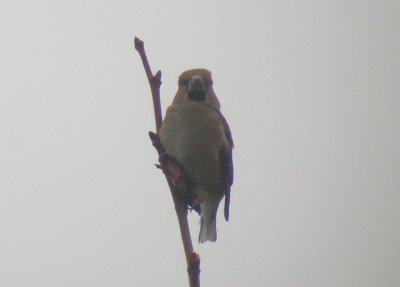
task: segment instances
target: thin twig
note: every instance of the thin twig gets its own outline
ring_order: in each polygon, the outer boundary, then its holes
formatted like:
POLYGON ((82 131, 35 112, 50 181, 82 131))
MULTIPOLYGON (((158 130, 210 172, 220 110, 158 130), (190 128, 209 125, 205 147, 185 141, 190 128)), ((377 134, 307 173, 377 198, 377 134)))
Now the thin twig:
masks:
POLYGON ((190 287, 200 287, 200 258, 198 254, 194 252, 187 219, 187 207, 186 203, 182 201, 178 194, 177 188, 185 185, 184 170, 179 165, 166 155, 164 150, 157 135, 160 129, 162 121, 162 116, 160 100, 161 71, 158 71, 154 76, 151 70, 145 51, 143 42, 135 36, 135 48, 138 52, 141 58, 150 86, 153 100, 156 128, 157 134, 150 132, 149 135, 153 145, 156 149, 159 155, 159 160, 169 186, 174 203, 179 225, 187 263, 187 268, 190 287), (171 166, 174 165, 174 171, 177 167, 180 169, 178 177, 174 177, 171 173, 171 166))
POLYGON ((159 70, 154 76, 152 73, 146 54, 144 48, 144 42, 139 39, 135 36, 134 45, 135 43, 135 48, 138 52, 142 60, 143 65, 150 85, 153 100, 154 114, 155 116, 156 130, 158 134, 162 121, 162 115, 160 99, 161 74, 159 70))

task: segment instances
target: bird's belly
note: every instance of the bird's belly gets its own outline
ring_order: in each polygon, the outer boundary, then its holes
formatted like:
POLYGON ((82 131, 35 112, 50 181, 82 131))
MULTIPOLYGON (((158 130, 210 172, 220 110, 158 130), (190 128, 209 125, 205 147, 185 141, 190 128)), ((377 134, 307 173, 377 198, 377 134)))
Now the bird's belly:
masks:
POLYGON ((177 134, 171 155, 183 166, 189 178, 196 186, 206 190, 213 189, 219 189, 220 185, 221 185, 219 163, 219 150, 214 140, 215 136, 212 130, 205 128, 193 128, 190 130, 183 130, 177 134))

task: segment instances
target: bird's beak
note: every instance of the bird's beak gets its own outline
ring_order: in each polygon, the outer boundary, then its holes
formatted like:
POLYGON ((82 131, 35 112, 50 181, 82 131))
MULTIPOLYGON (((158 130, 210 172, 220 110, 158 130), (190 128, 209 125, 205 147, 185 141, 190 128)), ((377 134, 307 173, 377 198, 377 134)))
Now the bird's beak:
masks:
POLYGON ((206 90, 206 86, 204 81, 201 76, 195 75, 194 74, 188 83, 188 91, 191 92, 205 92, 206 90))

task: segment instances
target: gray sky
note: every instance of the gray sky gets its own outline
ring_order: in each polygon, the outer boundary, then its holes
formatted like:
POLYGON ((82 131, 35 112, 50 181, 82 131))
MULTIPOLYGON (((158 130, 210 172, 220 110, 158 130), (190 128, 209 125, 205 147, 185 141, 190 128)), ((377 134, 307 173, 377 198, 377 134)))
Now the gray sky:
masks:
MULTIPOLYGON (((178 74, 189 68, 204 67, 213 71, 214 87, 234 136, 235 181, 232 192, 230 223, 224 222, 221 208, 218 217, 218 243, 194 246, 201 256, 201 279, 203 286, 334 287, 400 286, 400 78, 400 2, 394 1, 130 1, 4 1, 0 4, 1 42, 0 133, 0 287, 187 286, 185 261, 172 200, 163 177, 154 167, 157 157, 146 133, 155 128, 151 98, 140 60, 133 47, 133 36, 144 40, 152 67, 163 71, 162 101, 164 110, 175 94, 178 74)), ((189 219, 194 240, 199 235, 198 216, 192 213, 189 219)))

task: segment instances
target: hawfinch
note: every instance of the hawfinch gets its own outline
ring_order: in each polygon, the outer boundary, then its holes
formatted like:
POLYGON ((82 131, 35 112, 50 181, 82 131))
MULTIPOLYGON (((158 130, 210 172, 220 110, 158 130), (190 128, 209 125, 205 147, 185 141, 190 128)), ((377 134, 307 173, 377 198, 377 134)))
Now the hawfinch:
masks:
POLYGON ((199 242, 202 243, 208 240, 215 242, 217 238, 216 227, 216 215, 220 201, 225 195, 225 205, 224 214, 227 221, 229 217, 230 188, 233 182, 233 168, 232 155, 233 141, 229 127, 220 110, 220 104, 213 90, 211 74, 207 69, 194 69, 183 72, 180 76, 178 83, 179 87, 172 104, 168 109, 159 133, 160 140, 167 154, 175 159, 184 169, 189 180, 194 186, 194 191, 199 199, 201 210, 199 242))

